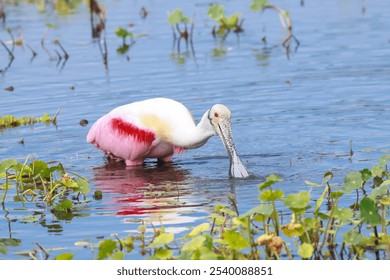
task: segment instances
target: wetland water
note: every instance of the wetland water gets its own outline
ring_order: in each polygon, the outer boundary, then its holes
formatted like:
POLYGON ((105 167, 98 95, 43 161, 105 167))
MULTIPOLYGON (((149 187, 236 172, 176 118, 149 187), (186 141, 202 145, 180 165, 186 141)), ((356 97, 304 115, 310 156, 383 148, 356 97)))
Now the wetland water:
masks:
MULTIPOLYGON (((323 174, 330 169, 335 175, 335 181, 342 182, 344 175, 351 171, 373 166, 381 155, 389 153, 390 85, 390 7, 386 1, 327 1, 305 1, 304 7, 297 1, 272 1, 290 12, 300 47, 287 58, 282 46, 283 34, 277 15, 272 10, 257 14, 249 10, 250 1, 222 1, 228 14, 238 11, 243 13, 245 30, 238 38, 231 33, 223 44, 211 35, 213 22, 207 18, 208 2, 194 1, 102 1, 106 6, 108 55, 108 71, 104 66, 97 43, 91 37, 88 7, 83 2, 69 14, 59 16, 56 10, 41 12, 32 4, 6 5, 7 18, 6 26, 0 27, 0 36, 3 41, 10 40, 6 28, 11 28, 16 35, 22 28, 24 41, 39 53, 31 62, 31 53, 27 48, 15 47, 15 60, 8 69, 0 74, 0 115, 12 114, 16 116, 42 115, 45 111, 53 115, 60 107, 57 126, 39 124, 0 131, 0 159, 13 158, 23 161, 30 154, 37 159, 62 162, 66 168, 91 179, 91 190, 103 190, 101 201, 88 197, 90 201, 71 215, 60 217, 53 215, 41 201, 22 202, 14 201, 11 189, 0 213, 0 238, 8 241, 7 254, 0 254, 0 259, 17 259, 26 258, 15 253, 34 249, 37 241, 46 248, 59 248, 74 252, 76 259, 90 259, 91 251, 73 244, 86 239, 97 243, 101 237, 108 238, 114 233, 123 236, 136 231, 142 220, 164 225, 167 232, 184 235, 189 227, 206 221, 217 203, 229 204, 228 194, 235 193, 239 212, 243 213, 258 204, 258 183, 271 173, 278 173, 285 180, 278 185, 286 193, 308 189, 303 180, 321 182, 323 174), (247 180, 228 180, 228 157, 220 139, 214 137, 203 147, 175 157, 173 165, 160 167, 150 160, 145 167, 127 168, 122 165, 107 165, 102 152, 86 142, 86 135, 93 122, 113 108, 123 104, 152 97, 168 97, 180 101, 190 109, 197 121, 214 103, 221 103, 229 107, 233 114, 232 123, 237 150, 243 162, 254 177, 247 180), (180 56, 172 51, 172 32, 165 12, 181 7, 186 14, 195 16, 194 42, 195 54, 186 51, 183 43, 180 56), (57 47, 51 42, 58 37, 70 57, 64 66, 49 58, 39 45, 47 22, 57 26, 47 34, 47 47, 54 54, 57 47), (131 30, 138 34, 145 33, 146 37, 138 38, 126 55, 115 53, 122 40, 115 36, 115 28, 135 23, 131 30), (138 13, 143 6, 150 12, 144 20, 138 13), (83 127, 78 124, 81 119, 88 119, 89 125, 83 127), (15 87, 12 93, 3 89, 10 86, 15 87), (267 46, 262 43, 262 36, 267 37, 267 46), (354 153, 350 158, 350 140, 354 153)), ((8 65, 6 50, 1 49, 1 69, 8 65)), ((134 250, 128 258, 143 259, 138 250, 134 250)), ((343 201, 348 206, 352 201, 343 201)))

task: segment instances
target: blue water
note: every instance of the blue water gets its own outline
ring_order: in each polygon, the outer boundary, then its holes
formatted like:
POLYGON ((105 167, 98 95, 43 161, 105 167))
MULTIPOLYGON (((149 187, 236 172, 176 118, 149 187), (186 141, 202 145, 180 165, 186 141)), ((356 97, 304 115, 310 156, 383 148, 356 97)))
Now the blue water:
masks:
MULTIPOLYGON (((137 230, 141 218, 148 225, 164 225, 167 231, 183 236, 189 226, 205 222, 217 203, 229 204, 228 194, 235 193, 239 211, 243 213, 258 204, 258 183, 271 173, 278 173, 284 180, 279 186, 286 194, 308 189, 303 180, 321 182, 324 173, 331 169, 335 175, 335 182, 342 182, 345 173, 374 165, 380 156, 390 151, 388 137, 390 113, 389 107, 390 75, 390 35, 388 31, 390 7, 386 1, 327 1, 307 1, 302 8, 299 1, 272 1, 289 11, 293 20, 295 34, 301 43, 296 53, 293 49, 288 60, 281 44, 284 34, 276 14, 269 10, 261 14, 252 12, 248 8, 250 1, 223 1, 228 15, 241 10, 245 19, 243 27, 245 31, 238 38, 231 33, 224 43, 210 35, 214 23, 206 18, 208 2, 190 1, 112 1, 105 2, 107 16, 108 70, 104 66, 97 42, 91 39, 88 8, 81 3, 75 12, 61 17, 54 11, 39 12, 33 4, 6 5, 7 25, 0 28, 0 39, 10 41, 6 28, 11 28, 16 37, 22 28, 24 42, 39 53, 31 62, 31 51, 16 46, 14 62, 5 73, 0 74, 0 115, 13 114, 17 116, 53 114, 60 108, 57 127, 39 124, 0 131, 0 160, 12 157, 22 161, 30 154, 36 159, 60 161, 68 169, 91 179, 91 189, 103 190, 103 200, 94 200, 92 194, 69 221, 55 216, 39 201, 22 204, 12 200, 12 189, 0 215, 0 238, 12 238, 20 241, 18 246, 8 246, 8 253, 0 258, 13 259, 25 258, 15 253, 36 248, 36 242, 47 248, 63 248, 50 253, 51 258, 62 251, 74 251, 77 259, 91 259, 91 250, 73 245, 79 241, 98 242, 101 237, 108 238, 114 233, 122 237, 137 230), (180 101, 190 109, 197 120, 215 103, 224 103, 233 113, 232 125, 237 149, 244 163, 254 177, 248 180, 228 180, 228 157, 221 142, 216 136, 200 149, 188 151, 176 157, 173 166, 160 167, 149 161, 145 167, 128 170, 122 165, 106 166, 102 152, 85 142, 87 132, 93 122, 116 106, 152 97, 168 97, 180 101), (195 19, 194 40, 195 55, 182 44, 181 63, 175 58, 179 55, 172 50, 172 32, 166 21, 166 11, 179 7, 195 19), (46 45, 55 57, 53 40, 59 39, 71 57, 65 65, 49 58, 39 45, 47 22, 57 26, 47 34, 46 45), (136 34, 145 33, 125 55, 115 54, 122 41, 114 35, 118 26, 126 27, 130 23, 136 24, 131 30, 136 34), (37 215, 40 219, 33 223, 22 222, 26 215, 37 215), (150 12, 144 20, 138 13, 143 5, 150 12), (215 49, 225 50, 225 55, 215 57, 215 49), (78 124, 81 119, 87 119, 90 125, 83 127, 78 124), (2 90, 9 86, 16 88, 13 92, 2 90), (354 154, 350 158, 350 140, 354 154), (260 40, 266 35, 267 46, 260 40), (18 143, 23 138, 25 145, 18 143)), ((4 68, 8 62, 6 52, 0 47, 0 67, 4 68)), ((136 249, 129 257, 137 259, 142 257, 136 249)), ((315 197, 321 190, 312 190, 315 197)), ((353 201, 343 201, 348 206, 353 201)))

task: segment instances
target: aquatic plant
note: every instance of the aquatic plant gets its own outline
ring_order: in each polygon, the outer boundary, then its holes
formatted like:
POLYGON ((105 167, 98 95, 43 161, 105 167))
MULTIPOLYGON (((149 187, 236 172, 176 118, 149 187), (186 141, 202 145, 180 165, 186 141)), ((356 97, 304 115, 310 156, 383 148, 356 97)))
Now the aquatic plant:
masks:
POLYGON ((208 17, 216 21, 218 27, 214 26, 213 27, 212 33, 214 37, 218 35, 225 39, 230 32, 234 32, 237 34, 244 31, 242 30, 243 19, 240 19, 241 15, 242 14, 237 12, 229 16, 226 16, 224 6, 214 3, 208 9, 208 17))
POLYGON ((169 13, 168 14, 168 18, 167 20, 169 25, 171 25, 174 40, 173 43, 174 46, 177 41, 177 52, 180 53, 180 43, 183 38, 186 43, 186 47, 188 47, 189 43, 193 52, 194 52, 193 43, 193 38, 194 22, 189 19, 190 18, 186 16, 181 9, 177 8, 175 10, 169 13), (188 29, 188 25, 191 24, 191 26, 189 30, 188 29))
POLYGON ((21 126, 32 125, 36 123, 44 123, 48 124, 51 123, 55 124, 56 120, 59 110, 58 110, 54 117, 52 117, 47 113, 40 117, 29 116, 27 117, 16 117, 13 115, 7 115, 0 117, 0 130, 2 130, 8 128, 18 127, 21 126))
POLYGON ((136 36, 134 33, 127 30, 121 27, 118 27, 115 32, 116 36, 122 38, 122 44, 121 46, 117 48, 117 53, 121 54, 125 54, 130 48, 132 46, 135 44, 135 40, 136 36), (126 39, 129 38, 130 38, 130 42, 131 43, 127 44, 126 39))
POLYGON ((287 35, 282 44, 285 47, 287 56, 289 59, 290 48, 292 39, 295 41, 296 45, 295 51, 299 46, 299 41, 293 33, 293 27, 291 18, 289 13, 285 10, 279 7, 272 4, 267 0, 252 0, 252 4, 250 5, 250 9, 253 11, 261 11, 261 12, 267 9, 271 9, 276 11, 278 13, 281 24, 284 30, 287 31, 287 35))
MULTIPOLYGON (((138 233, 122 237, 115 234, 110 238, 94 243, 87 241, 79 241, 76 245, 92 248, 96 259, 123 259, 134 249, 139 248, 139 253, 147 259, 171 260, 176 259, 244 259, 293 259, 297 258, 308 259, 365 259, 367 254, 375 254, 376 259, 380 259, 380 253, 384 252, 389 258, 390 252, 390 240, 387 230, 390 223, 388 212, 390 205, 389 187, 390 183, 390 175, 386 167, 390 159, 390 155, 384 155, 373 168, 350 173, 345 176, 343 185, 331 183, 334 175, 331 171, 324 174, 322 184, 305 181, 310 190, 304 190, 286 195, 275 186, 283 180, 277 175, 271 174, 259 186, 259 205, 242 214, 238 210, 237 203, 234 196, 229 196, 230 206, 216 205, 213 212, 209 217, 210 221, 193 227, 184 237, 177 238, 174 233, 166 232, 164 226, 147 225, 142 221, 138 228, 138 233), (356 203, 348 207, 340 207, 339 201, 345 197, 356 193, 356 203), (313 198, 312 188, 322 188, 321 196, 313 198), (285 219, 286 211, 291 219, 285 219)), ((74 258, 73 253, 68 252, 57 256, 57 258, 74 258)))
POLYGON ((145 34, 139 34, 137 35, 130 31, 121 27, 117 27, 116 31, 115 32, 116 36, 120 37, 122 40, 122 45, 117 48, 117 53, 120 54, 124 54, 136 43, 135 39, 138 38, 140 38, 146 36, 145 34), (131 39, 129 43, 127 43, 127 38, 131 39))
POLYGON ((66 171, 61 163, 51 162, 46 162, 39 160, 34 160, 29 163, 30 157, 28 157, 23 163, 19 162, 14 159, 6 159, 0 163, 0 182, 2 182, 0 188, 3 192, 0 197, 3 205, 4 205, 9 189, 15 188, 17 197, 16 201, 29 201, 28 197, 38 197, 49 206, 53 205, 55 202, 60 201, 52 209, 53 212, 70 212, 72 207, 72 202, 65 199, 67 192, 71 191, 73 193, 86 194, 90 191, 87 180, 81 176, 70 171, 66 171), (76 176, 78 178, 72 178, 69 174, 76 176))

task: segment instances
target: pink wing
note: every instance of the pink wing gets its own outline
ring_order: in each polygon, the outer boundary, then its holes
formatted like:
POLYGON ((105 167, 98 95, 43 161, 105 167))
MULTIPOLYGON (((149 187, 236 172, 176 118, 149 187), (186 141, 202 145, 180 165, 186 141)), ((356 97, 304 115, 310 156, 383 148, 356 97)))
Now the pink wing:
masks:
POLYGON ((152 143, 157 139, 153 131, 144 128, 140 128, 119 116, 112 116, 108 114, 99 119, 91 128, 87 136, 87 142, 94 144, 98 148, 106 152, 112 153, 114 155, 123 159, 132 161, 141 158, 150 151, 153 147, 152 143))

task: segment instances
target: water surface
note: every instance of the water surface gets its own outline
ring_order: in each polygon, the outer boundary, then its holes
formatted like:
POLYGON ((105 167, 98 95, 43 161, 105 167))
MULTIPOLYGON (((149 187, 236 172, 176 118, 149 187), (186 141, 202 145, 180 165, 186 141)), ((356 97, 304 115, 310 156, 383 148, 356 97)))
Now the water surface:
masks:
MULTIPOLYGON (((206 16, 208 2, 190 1, 104 1, 107 10, 108 70, 104 66, 96 40, 91 39, 88 8, 83 3, 71 14, 59 17, 55 11, 40 13, 32 4, 6 5, 7 23, 0 30, 1 40, 8 41, 7 26, 16 34, 22 28, 24 41, 39 53, 31 62, 31 51, 16 46, 13 64, 0 75, 0 88, 15 87, 13 92, 1 90, 0 115, 13 114, 17 116, 53 114, 61 107, 57 126, 36 125, 0 131, 0 160, 12 157, 22 161, 31 153, 35 159, 61 161, 66 168, 91 179, 91 189, 103 190, 103 198, 97 201, 92 198, 70 217, 55 217, 42 202, 21 203, 12 201, 12 191, 0 214, 0 238, 13 239, 16 243, 0 258, 13 259, 25 258, 14 253, 36 248, 35 241, 47 248, 61 247, 75 252, 76 259, 89 259, 91 251, 73 245, 77 241, 88 240, 95 242, 116 233, 121 236, 137 230, 141 220, 158 225, 163 224, 167 231, 184 234, 189 227, 206 221, 216 204, 229 204, 228 194, 235 193, 241 214, 258 204, 258 183, 271 173, 278 173, 284 180, 279 186, 286 194, 307 189, 303 180, 320 181, 328 169, 335 173, 335 182, 342 182, 345 173, 374 165, 379 157, 389 151, 389 121, 390 36, 388 32, 390 7, 386 1, 364 2, 366 10, 362 12, 363 2, 357 1, 307 1, 303 7, 296 1, 278 1, 278 5, 291 12, 295 34, 300 41, 300 47, 287 58, 282 45, 283 33, 276 14, 269 10, 261 14, 249 11, 249 2, 223 1, 228 13, 243 11, 245 32, 238 37, 231 33, 224 43, 211 36, 212 23, 206 16), (232 111, 233 131, 238 151, 245 165, 254 176, 247 180, 229 180, 228 175, 228 158, 220 140, 216 136, 200 149, 188 151, 176 157, 172 165, 160 166, 150 160, 144 167, 128 168, 119 164, 107 164, 101 152, 85 141, 87 132, 93 122, 116 106, 152 97, 168 97, 180 101, 190 109, 197 120, 215 103, 226 104, 232 111), (180 56, 172 48, 172 32, 166 21, 166 12, 180 6, 186 14, 195 16, 194 54, 183 46, 180 56), (58 38, 71 56, 65 65, 49 59, 40 46, 40 39, 48 22, 58 26, 47 34, 47 46, 54 56, 56 47, 51 41, 58 38), (146 37, 139 38, 126 55, 117 55, 116 50, 122 41, 113 33, 118 26, 124 27, 133 22, 135 34, 146 33, 146 37), (22 219, 27 215, 36 215, 40 219, 30 224, 22 219), (144 20, 138 14, 143 5, 150 13, 144 20), (80 119, 87 119, 90 125, 83 127, 79 125, 80 119), (265 35, 268 43, 264 45, 261 40, 265 35), (350 158, 350 140, 354 153, 350 158), (18 143, 23 138, 24 146, 18 143)), ((1 68, 8 64, 6 52, 1 48, 1 68)), ((136 259, 143 258, 136 249, 129 257, 136 259)))

